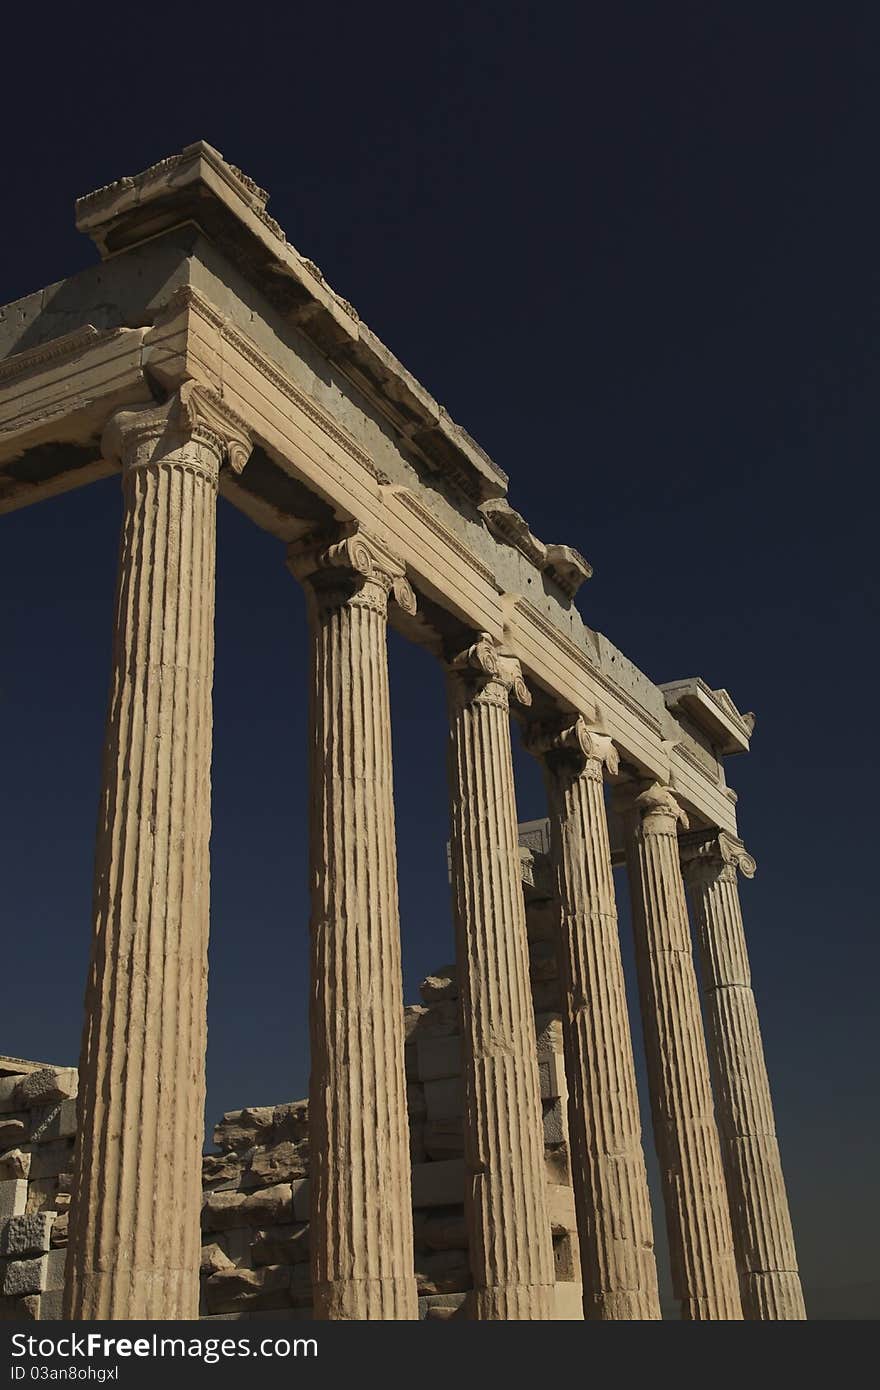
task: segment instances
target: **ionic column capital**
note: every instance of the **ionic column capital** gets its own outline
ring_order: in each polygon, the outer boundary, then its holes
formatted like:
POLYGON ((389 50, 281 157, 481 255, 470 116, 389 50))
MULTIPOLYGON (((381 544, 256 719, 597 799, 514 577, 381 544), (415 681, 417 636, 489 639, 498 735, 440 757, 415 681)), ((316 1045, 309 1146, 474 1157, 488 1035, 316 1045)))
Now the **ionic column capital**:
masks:
POLYGON ((687 831, 689 824, 688 817, 669 786, 656 782, 623 786, 615 790, 615 808, 623 814, 636 815, 640 821, 644 834, 676 834, 678 823, 687 831))
POLYGON ((518 659, 501 651, 498 642, 488 632, 481 632, 474 643, 458 653, 448 663, 451 686, 462 700, 480 699, 508 706, 511 695, 522 707, 530 707, 532 698, 522 674, 522 669, 518 659))
POLYGON ((252 441, 246 424, 219 396, 197 382, 187 381, 164 403, 124 408, 114 413, 107 422, 102 437, 102 452, 105 458, 119 461, 127 475, 134 469, 164 464, 190 467, 210 474, 215 479, 224 462, 236 473, 241 472, 251 453, 252 441))
POLYGON ((528 726, 524 736, 525 745, 529 752, 545 761, 552 770, 565 770, 576 776, 585 775, 602 782, 604 767, 613 775, 619 771, 619 760, 617 750, 611 738, 590 727, 582 715, 572 722, 548 724, 536 722, 528 726))
POLYGON ((737 870, 747 879, 752 879, 756 871, 756 861, 746 850, 742 841, 728 832, 714 828, 696 830, 680 837, 679 846, 683 875, 688 882, 693 882, 703 876, 719 877, 723 876, 735 882, 737 870))
POLYGON ((287 550, 287 567, 309 590, 321 608, 334 607, 347 602, 370 606, 385 613, 389 595, 406 614, 414 615, 418 606, 415 592, 407 578, 405 564, 380 541, 357 526, 341 537, 311 536, 290 544, 287 550))

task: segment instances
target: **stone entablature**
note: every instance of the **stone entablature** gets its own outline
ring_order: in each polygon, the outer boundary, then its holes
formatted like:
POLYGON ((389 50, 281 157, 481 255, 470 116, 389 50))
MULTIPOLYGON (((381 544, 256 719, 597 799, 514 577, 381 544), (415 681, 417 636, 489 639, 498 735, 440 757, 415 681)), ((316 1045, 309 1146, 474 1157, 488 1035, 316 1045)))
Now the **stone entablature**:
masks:
POLYGON ((335 515, 348 515, 394 549, 435 609, 410 634, 430 645, 443 641, 449 625, 463 622, 504 642, 542 689, 590 718, 601 706, 605 727, 635 771, 673 781, 689 808, 705 821, 736 833, 735 815, 720 760, 694 758, 663 694, 604 637, 585 626, 570 597, 590 568, 574 548, 536 541, 524 519, 506 502, 507 478, 431 398, 302 257, 268 224, 247 180, 202 142, 148 171, 79 201, 77 223, 95 237, 107 260, 103 266, 16 302, 0 327, 0 512, 90 481, 118 467, 98 447, 104 423, 115 407, 150 401, 157 386, 169 392, 191 379, 222 400, 247 426, 255 448, 250 468, 220 480, 223 493, 260 525, 286 542, 335 515))

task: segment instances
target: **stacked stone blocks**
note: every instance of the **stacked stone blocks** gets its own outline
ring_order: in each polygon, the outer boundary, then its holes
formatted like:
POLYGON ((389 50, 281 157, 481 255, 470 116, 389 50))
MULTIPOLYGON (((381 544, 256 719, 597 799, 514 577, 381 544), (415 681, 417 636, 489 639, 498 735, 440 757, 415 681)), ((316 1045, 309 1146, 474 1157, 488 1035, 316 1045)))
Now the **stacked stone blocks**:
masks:
POLYGON ((77 1069, 42 1066, 3 1056, 0 1060, 0 1320, 52 1319, 61 1317, 76 1118, 77 1069))

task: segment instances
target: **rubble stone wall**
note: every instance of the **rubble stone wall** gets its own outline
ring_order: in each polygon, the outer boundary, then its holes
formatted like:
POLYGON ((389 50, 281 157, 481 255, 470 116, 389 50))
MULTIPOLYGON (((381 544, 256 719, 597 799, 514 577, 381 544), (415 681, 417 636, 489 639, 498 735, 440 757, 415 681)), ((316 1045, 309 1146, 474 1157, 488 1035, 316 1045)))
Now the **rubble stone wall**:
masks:
POLYGON ((61 1315, 76 1118, 77 1069, 50 1067, 0 1056, 0 1319, 58 1319, 61 1315))

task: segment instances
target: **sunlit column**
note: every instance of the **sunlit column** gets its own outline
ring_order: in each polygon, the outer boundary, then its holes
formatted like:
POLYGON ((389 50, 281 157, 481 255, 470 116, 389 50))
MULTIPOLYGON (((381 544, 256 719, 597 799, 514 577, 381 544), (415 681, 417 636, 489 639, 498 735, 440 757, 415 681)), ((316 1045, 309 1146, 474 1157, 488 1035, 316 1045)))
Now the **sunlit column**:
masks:
POLYGON ((554 1276, 550 1228, 545 1199, 542 1119, 520 863, 509 722, 509 691, 523 704, 531 702, 517 663, 499 655, 485 635, 452 663, 449 675, 451 840, 452 883, 460 989, 464 1081, 465 1205, 473 1286, 468 1309, 475 1320, 551 1319, 554 1276))
POLYGON ((681 836, 680 846, 683 869, 696 924, 712 1074, 744 1313, 751 1320, 804 1320, 805 1310, 755 999, 753 992, 737 882, 737 868, 747 878, 753 878, 756 865, 739 840, 719 830, 681 836))
POLYGON ((721 1156, 678 849, 677 823, 688 821, 668 787, 654 783, 625 803, 626 849, 631 891, 637 967, 655 1138, 661 1172, 674 1287, 685 1320, 741 1319, 742 1311, 733 1250, 733 1241, 721 1156))
POLYGON ((581 717, 565 728, 530 730, 527 746, 542 758, 547 783, 552 851, 560 909, 558 958, 563 992, 562 1025, 568 1095, 569 1138, 582 1263, 585 1317, 589 1320, 658 1319, 660 1315, 650 1204, 642 1142, 634 1062, 626 998, 603 785, 603 768, 617 772, 617 754, 611 739, 591 730, 581 717))
POLYGON ((217 400, 190 382, 164 405, 118 412, 104 431, 103 456, 122 460, 124 505, 117 593, 110 704, 105 742, 95 878, 95 927, 86 995, 65 1310, 67 1319, 185 1319, 198 1314, 205 1078, 211 753, 217 485, 222 463, 241 469, 251 448, 241 423, 217 400))
POLYGON ((415 1319, 418 1315, 413 1249, 409 1140, 405 1090, 402 983, 386 629, 389 593, 409 613, 415 612, 415 596, 401 566, 377 544, 357 534, 328 545, 297 544, 288 550, 292 570, 307 586, 311 633, 311 1079, 310 1083, 311 1253, 315 1318, 340 1320, 415 1319))

